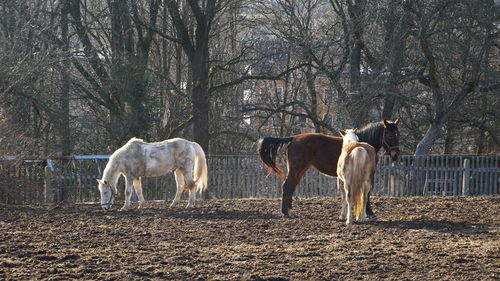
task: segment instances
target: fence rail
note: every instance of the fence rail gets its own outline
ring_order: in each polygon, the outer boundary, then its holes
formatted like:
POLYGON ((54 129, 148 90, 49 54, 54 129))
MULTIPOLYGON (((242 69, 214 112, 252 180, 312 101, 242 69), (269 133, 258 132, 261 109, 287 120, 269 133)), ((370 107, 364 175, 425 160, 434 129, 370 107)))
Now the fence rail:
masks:
MULTIPOLYGON (((399 161, 393 162, 387 157, 381 157, 378 164, 372 194, 380 196, 445 195, 498 195, 500 191, 500 156, 402 156, 399 161)), ((95 202, 99 200, 96 179, 101 177, 109 156, 80 156, 71 158, 31 160, 0 159, 0 203, 13 204, 71 202, 95 202)), ((252 197, 269 198, 280 198, 282 180, 269 173, 263 166, 257 155, 214 156, 208 156, 209 178, 209 188, 204 198, 248 198, 252 197)), ((295 196, 304 197, 324 197, 339 196, 335 178, 322 175, 312 167, 305 174, 295 192, 295 196)), ((172 172, 163 176, 142 179, 144 193, 146 200, 172 200, 175 194, 175 181, 172 172)), ((123 177, 119 182, 121 191, 124 183, 123 177)))

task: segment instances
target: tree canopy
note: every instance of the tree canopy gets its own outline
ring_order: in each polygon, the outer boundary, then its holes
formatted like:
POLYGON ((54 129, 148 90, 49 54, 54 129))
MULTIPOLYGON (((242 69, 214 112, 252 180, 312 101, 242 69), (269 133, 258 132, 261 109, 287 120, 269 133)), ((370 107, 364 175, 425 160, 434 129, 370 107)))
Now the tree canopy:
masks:
POLYGON ((491 0, 470 1, 462 0, 403 1, 329 0, 113 0, 23 1, 7 0, 0 2, 0 120, 2 154, 46 156, 80 154, 107 154, 135 136, 152 142, 178 136, 197 141, 210 154, 254 153, 254 140, 267 135, 282 136, 308 131, 336 135, 339 129, 358 127, 370 121, 400 118, 403 154, 491 154, 500 152, 500 30, 499 7, 491 0))

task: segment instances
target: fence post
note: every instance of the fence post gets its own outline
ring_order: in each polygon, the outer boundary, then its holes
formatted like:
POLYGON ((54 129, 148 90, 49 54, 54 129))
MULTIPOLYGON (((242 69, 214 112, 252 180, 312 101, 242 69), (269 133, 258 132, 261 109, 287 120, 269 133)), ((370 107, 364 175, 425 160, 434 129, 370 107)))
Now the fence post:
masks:
POLYGON ((394 176, 394 171, 395 163, 393 162, 390 163, 389 176, 389 184, 390 188, 389 189, 390 191, 389 196, 393 197, 397 197, 399 195, 397 194, 399 190, 397 189, 394 176))
POLYGON ((470 193, 470 180, 469 182, 470 177, 471 167, 471 163, 470 159, 464 159, 464 169, 462 181, 462 195, 464 196, 468 196, 470 193))
POLYGON ((44 169, 44 200, 46 204, 49 203, 55 203, 54 191, 51 184, 52 182, 52 173, 51 168, 52 164, 50 159, 47 159, 47 164, 44 169))

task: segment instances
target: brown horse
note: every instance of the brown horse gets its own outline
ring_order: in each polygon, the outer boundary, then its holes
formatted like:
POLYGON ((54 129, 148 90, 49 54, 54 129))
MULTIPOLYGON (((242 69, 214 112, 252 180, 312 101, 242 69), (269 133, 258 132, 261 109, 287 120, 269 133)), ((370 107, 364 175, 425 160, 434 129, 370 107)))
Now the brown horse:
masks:
POLYGON ((353 128, 345 131, 341 130, 340 132, 343 137, 343 145, 341 154, 338 161, 337 172, 337 183, 342 195, 342 207, 340 219, 345 219, 347 214, 346 224, 351 224, 353 217, 353 211, 357 221, 363 221, 367 219, 366 207, 368 196, 373 182, 377 159, 377 155, 373 146, 366 143, 360 142, 353 128))
MULTIPOLYGON (((282 188, 282 203, 281 210, 284 216, 288 216, 289 209, 292 209, 292 196, 301 178, 310 166, 313 166, 322 173, 331 176, 336 177, 337 164, 342 148, 342 138, 318 133, 306 133, 283 138, 266 137, 258 141, 258 152, 263 163, 278 176, 286 179, 283 183, 282 188), (285 174, 277 167, 275 159, 281 147, 285 147, 287 159, 286 163, 288 172, 285 178, 285 174)), ((388 155, 389 153, 394 161, 398 159, 400 153, 399 146, 399 128, 398 130, 399 119, 393 122, 385 120, 369 124, 360 129, 355 130, 360 142, 365 142, 373 146, 377 152, 383 147, 388 155)), ((374 215, 371 209, 368 197, 367 212, 370 217, 374 215)))

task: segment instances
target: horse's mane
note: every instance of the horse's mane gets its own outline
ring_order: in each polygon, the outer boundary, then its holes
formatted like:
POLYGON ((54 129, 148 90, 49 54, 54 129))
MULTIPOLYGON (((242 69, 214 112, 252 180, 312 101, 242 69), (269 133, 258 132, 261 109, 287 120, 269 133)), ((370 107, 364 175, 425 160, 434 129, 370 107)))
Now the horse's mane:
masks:
POLYGON ((382 121, 379 122, 374 122, 370 123, 359 129, 356 129, 356 134, 358 135, 360 143, 361 142, 366 142, 370 144, 376 148, 377 152, 381 145, 381 136, 383 132, 384 128, 382 121))
POLYGON ((135 141, 144 142, 144 140, 139 138, 133 137, 126 143, 129 144, 135 141))
POLYGON ((134 137, 132 137, 127 143, 112 153, 105 168, 103 172, 103 178, 106 178, 113 175, 108 174, 114 172, 115 172, 118 167, 119 167, 121 160, 130 150, 137 149, 138 146, 134 145, 135 142, 140 142, 144 143, 145 142, 141 139, 134 137))

